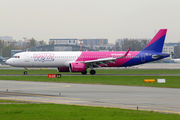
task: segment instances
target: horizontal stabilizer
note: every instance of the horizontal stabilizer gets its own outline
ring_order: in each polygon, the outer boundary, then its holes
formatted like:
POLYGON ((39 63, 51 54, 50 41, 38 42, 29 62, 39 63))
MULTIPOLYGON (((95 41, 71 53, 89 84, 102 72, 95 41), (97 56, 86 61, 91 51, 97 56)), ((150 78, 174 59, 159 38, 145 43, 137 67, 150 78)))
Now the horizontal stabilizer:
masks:
POLYGON ((171 55, 169 54, 161 54, 157 55, 152 55, 152 58, 156 59, 160 57, 169 56, 171 55))

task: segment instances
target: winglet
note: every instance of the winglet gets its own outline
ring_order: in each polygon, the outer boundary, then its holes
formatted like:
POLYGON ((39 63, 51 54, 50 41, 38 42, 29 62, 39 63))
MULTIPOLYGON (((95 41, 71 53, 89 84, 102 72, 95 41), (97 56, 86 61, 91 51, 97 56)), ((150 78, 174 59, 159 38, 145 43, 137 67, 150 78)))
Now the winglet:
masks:
POLYGON ((129 48, 125 54, 122 56, 125 56, 126 57, 129 52, 131 48, 129 48))
POLYGON ((129 48, 123 56, 116 59, 125 58, 127 56, 131 48, 129 48))

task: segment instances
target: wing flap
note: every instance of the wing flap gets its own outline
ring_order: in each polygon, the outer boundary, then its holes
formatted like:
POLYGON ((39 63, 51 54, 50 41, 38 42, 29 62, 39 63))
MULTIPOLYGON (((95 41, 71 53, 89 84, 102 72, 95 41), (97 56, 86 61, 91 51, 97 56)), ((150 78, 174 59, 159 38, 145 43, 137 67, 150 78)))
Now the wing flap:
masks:
POLYGON ((106 58, 94 60, 84 61, 81 63, 94 63, 98 62, 111 61, 115 61, 117 59, 112 57, 110 58, 106 58))

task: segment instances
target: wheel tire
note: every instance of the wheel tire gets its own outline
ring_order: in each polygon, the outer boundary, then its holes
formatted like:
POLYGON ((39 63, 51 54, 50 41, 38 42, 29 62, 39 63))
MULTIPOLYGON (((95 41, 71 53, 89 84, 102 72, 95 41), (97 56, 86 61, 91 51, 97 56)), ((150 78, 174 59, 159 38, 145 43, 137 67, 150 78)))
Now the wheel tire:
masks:
POLYGON ((80 72, 84 75, 88 74, 87 73, 86 69, 84 72, 80 72))
POLYGON ((27 71, 24 71, 24 75, 27 75, 27 71))
POLYGON ((96 71, 95 70, 91 70, 90 73, 91 75, 95 75, 96 73, 96 71))

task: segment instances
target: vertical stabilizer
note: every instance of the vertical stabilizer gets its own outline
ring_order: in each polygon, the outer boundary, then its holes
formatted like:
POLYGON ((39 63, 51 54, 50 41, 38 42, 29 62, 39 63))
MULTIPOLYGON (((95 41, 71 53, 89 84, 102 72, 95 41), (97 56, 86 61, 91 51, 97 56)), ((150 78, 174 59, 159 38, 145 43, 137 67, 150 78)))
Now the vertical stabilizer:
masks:
POLYGON ((158 52, 162 52, 163 47, 166 34, 167 30, 168 29, 160 29, 156 35, 154 37, 145 48, 143 51, 149 51, 158 52))

